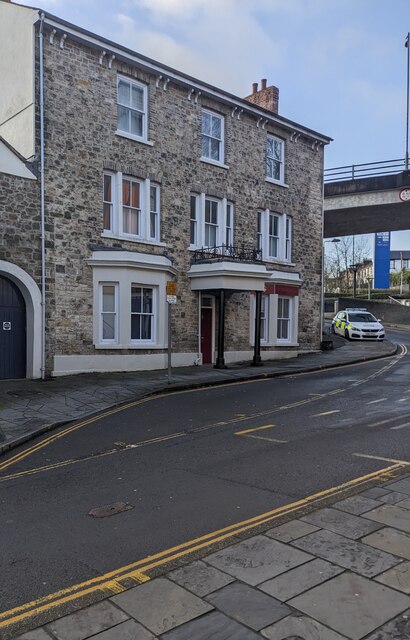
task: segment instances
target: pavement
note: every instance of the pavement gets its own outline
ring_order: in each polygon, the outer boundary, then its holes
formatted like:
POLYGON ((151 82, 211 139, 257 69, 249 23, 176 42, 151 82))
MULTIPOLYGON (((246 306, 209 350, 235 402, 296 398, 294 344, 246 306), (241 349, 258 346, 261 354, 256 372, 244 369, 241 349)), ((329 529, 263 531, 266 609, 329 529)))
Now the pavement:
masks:
MULTIPOLYGON (((301 504, 287 505, 286 514, 271 528, 273 521, 241 536, 233 536, 227 541, 185 559, 185 564, 151 573, 139 584, 88 606, 79 603, 77 611, 53 620, 52 614, 43 626, 18 636, 19 640, 248 640, 260 638, 275 640, 410 640, 410 474, 396 476, 396 471, 381 473, 376 487, 369 479, 356 485, 355 494, 339 492, 331 504, 316 498, 311 509, 301 504)), ((120 403, 171 390, 313 371, 393 355, 397 346, 390 343, 350 343, 336 337, 334 350, 300 356, 291 360, 267 362, 261 367, 237 365, 223 371, 205 367, 173 370, 170 384, 164 371, 120 374, 84 375, 45 381, 4 381, 0 383, 0 420, 4 450, 58 424, 84 417, 120 403)), ((6 632, 7 639, 17 637, 6 632)))

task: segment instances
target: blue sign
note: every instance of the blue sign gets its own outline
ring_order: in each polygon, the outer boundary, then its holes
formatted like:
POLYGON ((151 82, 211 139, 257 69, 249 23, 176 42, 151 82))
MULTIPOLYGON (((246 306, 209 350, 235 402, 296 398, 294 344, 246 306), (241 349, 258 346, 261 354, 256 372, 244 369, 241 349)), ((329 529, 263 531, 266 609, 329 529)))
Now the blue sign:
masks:
POLYGON ((379 232, 375 234, 374 268, 374 289, 388 289, 390 286, 390 232, 379 232))

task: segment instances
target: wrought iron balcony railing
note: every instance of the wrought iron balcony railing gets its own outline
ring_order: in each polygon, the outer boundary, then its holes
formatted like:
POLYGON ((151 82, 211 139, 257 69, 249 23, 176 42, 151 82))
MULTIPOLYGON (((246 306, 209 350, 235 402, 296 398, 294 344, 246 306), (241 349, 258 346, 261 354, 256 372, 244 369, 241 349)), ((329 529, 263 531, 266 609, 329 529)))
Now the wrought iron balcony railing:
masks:
POLYGON ((243 244, 239 245, 224 245, 199 249, 194 251, 192 261, 193 263, 206 262, 212 262, 229 261, 236 262, 257 263, 262 262, 262 251, 251 245, 243 244))

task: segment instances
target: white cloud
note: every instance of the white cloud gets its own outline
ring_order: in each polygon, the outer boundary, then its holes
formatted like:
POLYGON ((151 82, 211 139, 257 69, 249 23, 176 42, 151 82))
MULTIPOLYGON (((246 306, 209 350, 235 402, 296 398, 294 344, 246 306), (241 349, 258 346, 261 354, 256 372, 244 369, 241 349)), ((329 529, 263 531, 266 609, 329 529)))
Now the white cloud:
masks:
POLYGON ((251 83, 267 76, 269 81, 275 84, 275 73, 280 67, 285 54, 287 45, 267 33, 255 15, 255 8, 264 8, 268 3, 264 0, 258 0, 252 5, 244 0, 132 0, 145 10, 146 21, 140 19, 138 23, 131 17, 133 13, 116 15, 120 31, 115 35, 119 41, 140 52, 175 68, 232 92, 245 95, 251 92, 251 83))

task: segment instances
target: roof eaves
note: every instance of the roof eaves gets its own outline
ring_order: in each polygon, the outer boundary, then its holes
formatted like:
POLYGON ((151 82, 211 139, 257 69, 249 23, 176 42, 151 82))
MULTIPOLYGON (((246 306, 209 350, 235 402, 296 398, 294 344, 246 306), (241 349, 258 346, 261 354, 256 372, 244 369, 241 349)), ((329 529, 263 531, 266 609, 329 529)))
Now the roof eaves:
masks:
POLYGON ((263 108, 255 106, 251 103, 230 93, 174 69, 131 50, 105 38, 97 35, 40 9, 39 15, 44 14, 46 24, 54 28, 59 28, 79 40, 84 40, 89 44, 98 48, 105 47, 119 59, 136 64, 150 72, 158 75, 165 75, 176 83, 187 87, 196 89, 205 95, 243 111, 265 119, 284 128, 306 136, 322 144, 327 144, 333 140, 331 138, 263 108))

